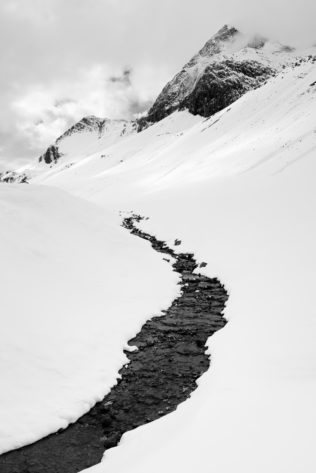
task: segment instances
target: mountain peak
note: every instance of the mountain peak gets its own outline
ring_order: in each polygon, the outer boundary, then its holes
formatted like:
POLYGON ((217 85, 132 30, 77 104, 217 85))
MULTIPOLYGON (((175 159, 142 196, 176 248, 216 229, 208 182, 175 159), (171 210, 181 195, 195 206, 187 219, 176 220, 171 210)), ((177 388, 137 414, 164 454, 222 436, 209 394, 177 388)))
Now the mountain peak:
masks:
POLYGON ((231 25, 225 24, 223 27, 218 30, 218 32, 210 39, 225 40, 234 36, 238 33, 239 33, 238 29, 231 25))
POLYGON ((235 43, 238 38, 243 36, 235 26, 230 26, 226 24, 221 28, 209 39, 198 53, 193 57, 189 63, 190 65, 198 61, 200 57, 208 57, 219 53, 226 48, 235 43))
POLYGON ((208 116, 220 110, 249 90, 256 88, 279 70, 287 59, 287 53, 291 53, 291 49, 284 46, 279 43, 269 41, 263 36, 256 34, 251 35, 241 32, 234 25, 225 24, 209 39, 198 53, 194 55, 188 63, 184 65, 181 71, 166 85, 149 111, 144 122, 151 123, 159 120, 176 110, 185 108, 194 114, 200 114, 204 116, 208 116))

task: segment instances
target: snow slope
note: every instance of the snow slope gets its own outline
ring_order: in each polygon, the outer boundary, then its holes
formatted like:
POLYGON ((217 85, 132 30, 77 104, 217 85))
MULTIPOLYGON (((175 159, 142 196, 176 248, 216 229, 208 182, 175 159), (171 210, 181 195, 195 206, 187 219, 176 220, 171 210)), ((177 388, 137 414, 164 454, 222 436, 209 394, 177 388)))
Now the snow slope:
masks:
POLYGON ((315 351, 316 318, 314 300, 314 285, 316 261, 315 189, 316 111, 315 63, 308 62, 294 68, 289 68, 262 87, 247 94, 228 108, 207 120, 191 116, 186 112, 177 112, 142 133, 106 149, 111 156, 105 165, 95 154, 58 176, 42 178, 45 183, 67 189, 82 197, 117 208, 132 209, 151 217, 145 228, 165 239, 180 237, 183 241, 182 249, 192 249, 198 258, 208 262, 207 275, 218 276, 231 292, 226 314, 229 324, 209 340, 213 364, 201 380, 199 389, 175 413, 125 435, 119 447, 106 452, 104 462, 91 471, 113 473, 129 471, 138 473, 168 471, 190 472, 194 469, 227 473, 233 471, 286 473, 313 472, 316 460, 313 445, 316 388, 315 351))
POLYGON ((2 184, 0 188, 0 275, 1 297, 0 365, 1 379, 0 402, 0 452, 32 442, 67 425, 88 410, 96 401, 101 399, 115 382, 119 368, 127 361, 122 349, 150 315, 158 312, 170 303, 177 291, 175 283, 177 279, 166 264, 141 241, 131 238, 125 230, 119 227, 118 216, 54 188, 25 185, 2 184))

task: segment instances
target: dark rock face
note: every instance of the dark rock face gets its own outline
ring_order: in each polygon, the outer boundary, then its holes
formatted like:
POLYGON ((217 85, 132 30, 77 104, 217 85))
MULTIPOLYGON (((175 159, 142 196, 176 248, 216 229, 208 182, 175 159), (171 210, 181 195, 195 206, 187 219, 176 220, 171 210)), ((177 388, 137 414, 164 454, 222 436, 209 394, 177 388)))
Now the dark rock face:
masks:
POLYGON ((139 129, 141 130, 153 123, 159 121, 177 110, 187 109, 193 114, 198 114, 208 117, 229 105, 248 91, 259 86, 267 79, 274 74, 274 70, 255 60, 247 60, 243 61, 235 59, 232 51, 247 48, 258 50, 264 47, 267 39, 257 36, 250 40, 245 38, 236 28, 225 25, 220 29, 163 89, 146 116, 139 120, 139 129))
POLYGON ((256 88, 273 75, 273 70, 255 61, 240 61, 226 60, 208 66, 201 77, 198 81, 194 89, 183 101, 178 108, 182 109, 186 109, 193 114, 197 114, 208 117, 223 109, 235 101, 248 91, 256 88))
MULTIPOLYGON (((219 62, 215 62, 205 68, 204 72, 196 81, 194 88, 190 93, 186 94, 181 90, 185 88, 185 82, 182 82, 178 90, 174 90, 171 94, 165 88, 147 115, 139 120, 139 129, 142 130, 147 126, 161 120, 175 111, 187 109, 191 113, 195 115, 199 114, 204 117, 209 117, 215 113, 223 109, 238 99, 247 92, 258 87, 275 74, 274 70, 256 61, 235 61, 227 59, 219 62)), ((186 71, 182 71, 179 76, 181 75, 185 76, 186 71)))
POLYGON ((40 162, 44 161, 46 164, 50 164, 55 163, 61 158, 62 154, 60 153, 57 145, 51 145, 46 151, 39 159, 39 163, 40 162))
POLYGON ((145 323, 141 330, 128 344, 138 349, 125 352, 130 361, 120 371, 117 383, 105 398, 77 421, 66 429, 49 436, 31 445, 5 454, 0 457, 0 473, 75 473, 100 462, 103 454, 106 449, 116 446, 124 433, 137 427, 152 421, 175 410, 180 403, 186 400, 197 387, 196 381, 210 366, 210 357, 206 353, 205 343, 210 336, 226 324, 223 312, 228 295, 221 283, 216 279, 212 279, 194 272, 198 266, 192 253, 177 253, 160 240, 136 228, 135 222, 142 220, 137 215, 125 219, 123 225, 134 235, 149 241, 155 250, 167 256, 165 260, 171 262, 174 270, 181 275, 181 294, 162 315, 154 317, 145 323))

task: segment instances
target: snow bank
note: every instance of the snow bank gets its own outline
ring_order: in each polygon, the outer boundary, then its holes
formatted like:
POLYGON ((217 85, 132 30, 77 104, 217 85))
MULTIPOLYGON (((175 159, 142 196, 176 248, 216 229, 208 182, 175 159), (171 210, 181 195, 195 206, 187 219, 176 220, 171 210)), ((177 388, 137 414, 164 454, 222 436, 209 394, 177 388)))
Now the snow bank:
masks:
POLYGON ((119 227, 119 217, 59 190, 35 186, 2 184, 0 188, 0 276, 1 296, 0 367, 1 379, 0 402, 0 452, 32 442, 74 421, 104 395, 115 382, 118 370, 126 360, 122 349, 146 319, 168 305, 177 292, 175 284, 177 279, 166 263, 143 242, 130 236, 127 231, 119 227))

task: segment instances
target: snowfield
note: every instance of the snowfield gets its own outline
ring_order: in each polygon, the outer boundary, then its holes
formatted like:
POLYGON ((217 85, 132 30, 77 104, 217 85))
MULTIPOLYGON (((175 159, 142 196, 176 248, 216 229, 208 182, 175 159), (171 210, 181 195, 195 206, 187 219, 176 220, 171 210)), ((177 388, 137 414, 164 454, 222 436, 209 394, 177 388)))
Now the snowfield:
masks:
POLYGON ((33 179, 30 186, 4 186, 0 189, 3 199, 1 248, 3 300, 7 328, 1 334, 1 349, 8 360, 1 370, 6 381, 0 394, 2 450, 29 442, 74 420, 113 384, 118 369, 124 361, 122 347, 144 320, 167 305, 176 292, 176 278, 146 243, 133 238, 119 227, 118 211, 133 210, 151 218, 141 226, 170 244, 176 237, 182 240, 181 250, 193 250, 198 260, 207 262, 205 274, 219 277, 231 294, 225 314, 230 323, 208 341, 213 362, 193 395, 172 414, 125 434, 119 446, 106 452, 102 463, 86 471, 97 473, 143 473, 204 471, 218 473, 283 473, 314 473, 316 459, 313 438, 316 415, 315 405, 316 391, 315 353, 316 319, 314 296, 316 257, 316 189, 316 68, 314 63, 307 62, 296 68, 290 67, 258 89, 248 93, 229 107, 208 119, 177 112, 138 134, 133 134, 108 145, 103 149, 87 156, 66 170, 61 162, 33 179))

